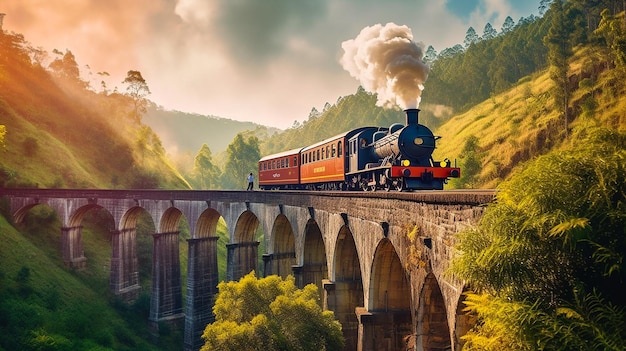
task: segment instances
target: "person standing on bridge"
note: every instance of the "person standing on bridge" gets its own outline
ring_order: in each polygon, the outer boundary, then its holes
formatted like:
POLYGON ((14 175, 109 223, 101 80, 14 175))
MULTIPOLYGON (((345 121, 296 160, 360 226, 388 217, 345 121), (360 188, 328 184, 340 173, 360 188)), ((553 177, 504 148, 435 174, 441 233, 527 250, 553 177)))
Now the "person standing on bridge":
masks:
POLYGON ((252 173, 250 173, 247 178, 248 182, 248 185, 247 190, 249 191, 253 190, 254 182, 254 177, 252 173))

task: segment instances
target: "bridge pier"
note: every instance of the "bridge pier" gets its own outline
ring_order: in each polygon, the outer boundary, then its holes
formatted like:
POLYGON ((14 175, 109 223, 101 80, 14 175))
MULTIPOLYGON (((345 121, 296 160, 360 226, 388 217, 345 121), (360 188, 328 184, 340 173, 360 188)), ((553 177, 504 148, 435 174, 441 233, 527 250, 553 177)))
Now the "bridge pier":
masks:
POLYGON ((123 300, 129 302, 136 300, 140 294, 141 288, 139 284, 138 261, 136 247, 136 228, 128 228, 130 229, 116 230, 112 231, 111 242, 112 240, 112 251, 110 281, 110 288, 112 292, 123 300))
POLYGON ((203 237, 205 238, 188 239, 189 250, 188 251, 188 261, 187 290, 185 314, 184 347, 185 351, 194 351, 199 350, 204 343, 201 337, 206 325, 214 321, 214 316, 212 310, 215 294, 217 294, 218 274, 217 245, 218 237, 203 237))
POLYGON ((296 256, 295 252, 278 252, 280 253, 266 254, 263 255, 264 267, 264 276, 277 275, 285 279, 288 275, 293 274, 293 270, 292 266, 294 265, 296 256))
POLYGON ((241 242, 226 245, 227 249, 227 274, 226 281, 237 281, 244 276, 253 271, 257 272, 258 261, 258 247, 260 243, 257 241, 252 242, 241 242))
POLYGON ((86 267, 86 258, 84 255, 84 249, 82 241, 82 226, 76 226, 72 227, 61 227, 61 241, 63 261, 66 266, 80 269, 86 267))
POLYGON ((341 281, 332 282, 329 280, 323 280, 322 282, 324 289, 324 310, 332 310, 342 326, 342 330, 345 341, 344 350, 356 350, 358 341, 359 322, 355 313, 355 307, 363 305, 363 288, 361 280, 341 281))
POLYGON ((153 234, 153 249, 151 303, 149 319, 158 330, 158 323, 164 321, 170 323, 175 327, 179 326, 180 321, 184 316, 182 308, 182 294, 179 251, 178 239, 179 231, 174 232, 158 233, 153 234))
MULTIPOLYGON (((403 311, 368 311, 363 307, 357 307, 355 311, 358 321, 358 351, 385 351, 402 350, 407 349, 405 339, 409 336, 415 334, 412 330, 411 313, 409 310, 403 311)), ((413 348, 417 350, 422 348, 413 348)))

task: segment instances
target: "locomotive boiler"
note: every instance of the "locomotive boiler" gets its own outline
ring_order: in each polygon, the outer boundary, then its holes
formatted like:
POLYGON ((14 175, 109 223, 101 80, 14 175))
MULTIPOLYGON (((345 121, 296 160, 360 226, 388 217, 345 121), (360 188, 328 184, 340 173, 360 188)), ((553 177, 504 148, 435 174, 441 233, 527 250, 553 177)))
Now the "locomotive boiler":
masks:
POLYGON ((435 144, 436 138, 430 129, 420 124, 418 120, 419 109, 409 109, 405 111, 406 113, 406 125, 396 124, 391 126, 387 132, 378 132, 374 134, 374 139, 372 144, 373 152, 381 159, 387 159, 391 163, 395 163, 398 159, 402 158, 410 161, 412 165, 419 166, 427 166, 431 165, 431 156, 435 148, 435 144))

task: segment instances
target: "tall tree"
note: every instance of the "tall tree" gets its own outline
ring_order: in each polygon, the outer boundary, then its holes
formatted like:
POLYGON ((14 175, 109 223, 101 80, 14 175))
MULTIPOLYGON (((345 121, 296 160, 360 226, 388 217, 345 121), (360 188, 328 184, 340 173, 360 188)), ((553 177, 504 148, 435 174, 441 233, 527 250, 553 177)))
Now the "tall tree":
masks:
POLYGON ((425 53, 424 58, 424 62, 428 63, 432 63, 437 57, 437 53, 433 46, 431 45, 429 45, 425 53))
POLYGON ((482 40, 490 40, 496 37, 497 36, 497 32, 490 23, 487 23, 484 27, 483 31, 482 40))
POLYGON ((217 188, 219 181, 218 177, 220 172, 218 167, 213 162, 211 151, 207 144, 203 144, 194 159, 193 177, 197 180, 196 182, 201 189, 212 189, 217 188))
POLYGON ((477 43, 480 39, 480 38, 473 27, 469 27, 466 32, 466 35, 464 41, 465 48, 467 48, 471 45, 477 43))
POLYGON ((58 76, 72 83, 82 87, 86 87, 87 83, 80 79, 80 71, 77 63, 75 57, 71 51, 67 50, 64 54, 54 48, 53 52, 61 57, 54 60, 49 66, 58 76))
POLYGON ((552 0, 540 0, 540 3, 538 7, 540 17, 541 16, 543 16, 549 8, 552 0))
POLYGON ((549 71, 550 77, 554 84, 552 91, 552 95, 555 105, 556 110, 561 112, 564 123, 565 134, 566 138, 568 134, 568 110, 569 100, 571 93, 568 86, 568 71, 569 67, 568 63, 573 51, 570 36, 571 30, 568 19, 565 15, 564 5, 562 0, 554 0, 550 6, 549 14, 551 17, 551 25, 546 36, 544 38, 544 42, 548 49, 548 57, 550 66, 549 71))
POLYGON ((602 18, 598 27, 595 32, 603 38, 613 54, 614 63, 618 66, 622 68, 626 67, 626 26, 624 13, 620 14, 621 18, 617 16, 613 16, 607 8, 601 14, 602 18))
POLYGON ((511 31, 515 28, 515 23, 513 19, 509 16, 507 16, 501 28, 501 33, 502 35, 507 33, 511 31))
POLYGON ((139 71, 129 70, 127 73, 127 77, 123 80, 122 84, 128 84, 126 91, 127 91, 126 95, 132 99, 133 107, 130 113, 132 119, 139 123, 142 117, 147 111, 148 100, 146 98, 150 93, 149 87, 139 71))
POLYGON ((259 145, 259 141, 257 137, 253 135, 247 137, 245 132, 237 134, 232 142, 228 145, 227 150, 228 158, 224 167, 224 171, 222 175, 222 184, 225 189, 245 189, 247 182, 246 178, 249 173, 256 174, 260 157, 259 145))

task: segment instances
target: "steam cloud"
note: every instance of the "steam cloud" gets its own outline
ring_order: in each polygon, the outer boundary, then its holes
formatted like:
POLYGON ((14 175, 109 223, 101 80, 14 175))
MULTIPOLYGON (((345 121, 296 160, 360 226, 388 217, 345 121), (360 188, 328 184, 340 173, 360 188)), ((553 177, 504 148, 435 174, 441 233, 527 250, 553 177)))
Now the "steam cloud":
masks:
POLYGON ((409 108, 417 108, 421 99, 421 94, 430 69, 422 60, 424 53, 423 44, 413 42, 413 36, 411 30, 406 26, 399 26, 393 23, 389 23, 384 26, 380 24, 364 28, 355 39, 347 40, 342 43, 344 54, 340 60, 343 68, 359 81, 366 90, 378 93, 377 105, 390 107, 396 105, 404 109, 409 108))

